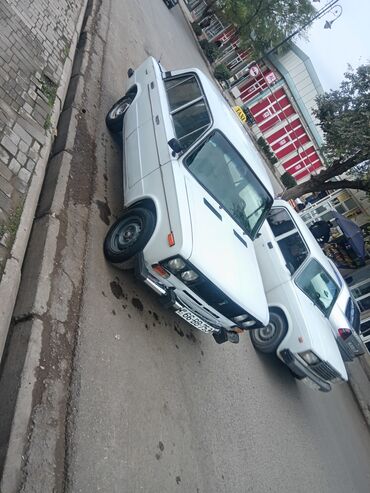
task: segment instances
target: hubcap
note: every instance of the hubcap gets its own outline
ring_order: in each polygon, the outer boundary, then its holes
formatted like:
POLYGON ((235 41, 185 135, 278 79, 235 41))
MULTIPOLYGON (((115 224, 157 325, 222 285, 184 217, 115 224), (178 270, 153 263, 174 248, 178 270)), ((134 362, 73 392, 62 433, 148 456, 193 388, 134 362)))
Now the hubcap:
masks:
POLYGON ((255 331, 255 337, 258 341, 259 342, 263 344, 264 343, 270 342, 275 336, 277 331, 275 324, 274 324, 270 322, 266 327, 260 328, 255 331))
POLYGON ((142 230, 142 225, 141 221, 137 218, 129 220, 129 222, 118 224, 115 230, 112 234, 112 239, 111 243, 112 249, 120 253, 129 248, 134 244, 135 244, 139 237, 142 230))

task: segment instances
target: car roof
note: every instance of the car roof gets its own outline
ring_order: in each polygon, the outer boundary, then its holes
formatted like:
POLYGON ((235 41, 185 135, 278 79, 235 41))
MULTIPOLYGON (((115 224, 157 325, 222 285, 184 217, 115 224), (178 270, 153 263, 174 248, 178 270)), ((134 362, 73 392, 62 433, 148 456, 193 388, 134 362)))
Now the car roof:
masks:
POLYGON ((246 161, 272 197, 274 196, 273 188, 264 163, 259 151, 247 133, 247 131, 241 123, 238 117, 225 100, 220 93, 219 89, 215 86, 203 72, 195 68, 188 71, 193 72, 198 76, 202 86, 213 117, 213 126, 220 130, 246 161))

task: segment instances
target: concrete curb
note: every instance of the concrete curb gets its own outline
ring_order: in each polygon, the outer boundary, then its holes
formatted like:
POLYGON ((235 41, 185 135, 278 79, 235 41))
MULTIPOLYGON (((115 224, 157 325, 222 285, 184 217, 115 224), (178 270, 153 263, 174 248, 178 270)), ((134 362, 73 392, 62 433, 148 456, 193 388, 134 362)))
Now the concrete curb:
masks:
POLYGON ((367 402, 365 399, 360 387, 350 376, 348 383, 351 389, 355 399, 358 405, 367 425, 370 430, 370 413, 367 402))
POLYGON ((348 383, 350 388, 368 426, 370 429, 370 356, 366 354, 355 359, 355 361, 347 365, 348 383))
MULTIPOLYGON (((0 363, 2 358, 3 353, 15 304, 20 283, 22 266, 32 227, 34 216, 44 180, 45 172, 53 142, 55 133, 49 133, 47 140, 42 149, 41 155, 41 159, 37 162, 24 205, 19 225, 14 243, 10 253, 10 256, 5 265, 3 276, 0 283, 0 298, 1 302, 0 313, 0 363)), ((51 117, 52 128, 56 129, 60 114, 63 106, 72 72, 73 61, 87 5, 88 0, 84 0, 81 9, 75 29, 70 47, 69 54, 65 62, 51 117)))

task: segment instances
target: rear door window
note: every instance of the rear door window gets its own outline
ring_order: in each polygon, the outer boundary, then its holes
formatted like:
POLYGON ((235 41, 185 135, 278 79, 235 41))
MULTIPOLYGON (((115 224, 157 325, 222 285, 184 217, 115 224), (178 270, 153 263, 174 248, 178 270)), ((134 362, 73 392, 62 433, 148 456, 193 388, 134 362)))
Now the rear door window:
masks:
POLYGON ((273 207, 267 216, 267 220, 275 237, 287 266, 292 275, 301 266, 308 256, 309 252, 303 239, 296 225, 288 211, 288 210, 283 207, 273 207))
POLYGON ((176 136, 184 150, 191 146, 207 129, 211 124, 211 116, 204 96, 198 80, 194 74, 187 74, 187 75, 165 80, 165 85, 172 119, 176 136))

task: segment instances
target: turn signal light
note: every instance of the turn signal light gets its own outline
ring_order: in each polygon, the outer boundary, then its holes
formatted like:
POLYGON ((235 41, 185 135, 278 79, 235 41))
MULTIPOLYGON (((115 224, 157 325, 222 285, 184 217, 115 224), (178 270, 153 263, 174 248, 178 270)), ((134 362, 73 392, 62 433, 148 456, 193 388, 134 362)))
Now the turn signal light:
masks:
POLYGON ((166 278, 168 278, 170 274, 159 264, 155 264, 153 265, 152 266, 153 270, 158 273, 161 277, 166 278))
POLYGON ((167 239, 168 241, 169 246, 171 247, 175 245, 175 240, 174 236, 172 232, 171 231, 168 235, 167 239))

